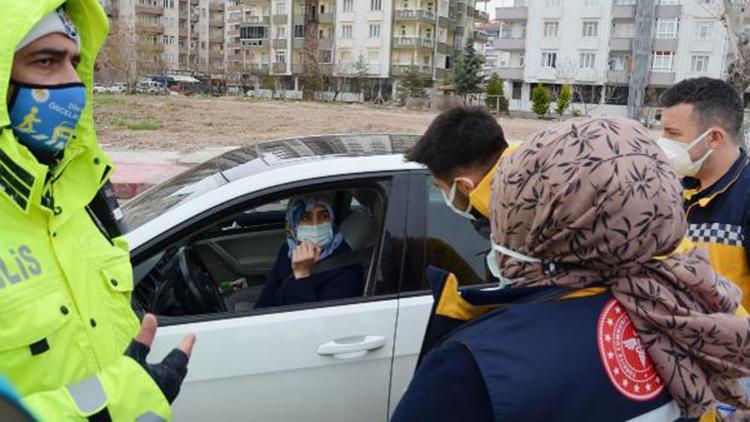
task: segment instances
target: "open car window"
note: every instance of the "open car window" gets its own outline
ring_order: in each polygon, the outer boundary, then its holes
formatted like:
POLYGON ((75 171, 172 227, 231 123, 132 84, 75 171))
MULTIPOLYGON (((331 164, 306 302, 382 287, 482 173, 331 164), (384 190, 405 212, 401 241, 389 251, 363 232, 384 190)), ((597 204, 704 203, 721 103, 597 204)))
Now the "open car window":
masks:
MULTIPOLYGON (((326 306, 344 301, 370 298, 376 294, 376 286, 383 277, 380 259, 392 259, 380 255, 388 199, 389 181, 377 181, 355 187, 306 189, 304 194, 294 192, 254 201, 230 215, 197 223, 196 227, 186 230, 183 238, 164 247, 157 253, 141 261, 134 269, 135 283, 134 306, 141 311, 168 317, 181 317, 208 314, 228 314, 279 311, 312 306, 326 306), (309 277, 297 279, 293 275, 290 249, 294 248, 288 218, 289 206, 300 196, 324 196, 330 200, 334 216, 332 241, 326 256, 315 264, 309 277)), ((395 262, 384 267, 396 267, 395 262)))

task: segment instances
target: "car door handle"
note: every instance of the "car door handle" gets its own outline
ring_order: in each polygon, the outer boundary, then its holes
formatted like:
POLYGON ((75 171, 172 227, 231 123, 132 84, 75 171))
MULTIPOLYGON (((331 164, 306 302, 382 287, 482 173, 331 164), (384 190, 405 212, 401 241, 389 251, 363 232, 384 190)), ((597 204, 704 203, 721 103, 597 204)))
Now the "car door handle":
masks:
POLYGON ((360 357, 371 351, 384 347, 387 341, 384 336, 366 335, 342 338, 324 343, 318 346, 317 353, 323 356, 331 356, 343 359, 348 359, 360 357))

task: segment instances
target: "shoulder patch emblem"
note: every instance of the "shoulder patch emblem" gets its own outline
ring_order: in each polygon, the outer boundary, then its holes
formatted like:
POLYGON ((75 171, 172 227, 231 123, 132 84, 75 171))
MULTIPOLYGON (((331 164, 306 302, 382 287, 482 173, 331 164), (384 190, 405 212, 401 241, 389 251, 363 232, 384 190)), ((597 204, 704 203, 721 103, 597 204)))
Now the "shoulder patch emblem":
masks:
POLYGON ((655 367, 635 330, 635 328, 625 310, 616 299, 611 299, 605 306, 600 315, 597 327, 597 331, 599 351, 606 373, 616 389, 625 396, 633 400, 644 401, 652 399, 659 395, 664 388, 664 384, 657 372, 655 367))

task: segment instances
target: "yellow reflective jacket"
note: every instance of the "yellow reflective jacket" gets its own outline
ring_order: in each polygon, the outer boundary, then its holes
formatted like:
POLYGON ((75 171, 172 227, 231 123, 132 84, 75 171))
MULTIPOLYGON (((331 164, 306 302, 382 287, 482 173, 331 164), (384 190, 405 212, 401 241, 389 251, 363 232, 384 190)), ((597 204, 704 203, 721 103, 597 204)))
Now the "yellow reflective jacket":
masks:
MULTIPOLYGON (((112 163, 100 149, 95 138, 91 101, 94 61, 108 31, 107 19, 97 0, 70 0, 65 7, 81 35, 81 61, 78 72, 87 89, 88 100, 74 138, 60 163, 52 170, 41 164, 14 137, 5 100, 0 103, 0 232, 0 373, 7 376, 17 388, 25 405, 41 420, 86 420, 90 415, 107 414, 114 420, 161 420, 170 418, 169 406, 159 388, 137 362, 122 354, 139 329, 139 323, 130 306, 133 283, 128 247, 124 239, 105 236, 95 223, 86 208, 112 172, 112 163)), ((0 5, 0 98, 6 98, 15 47, 38 21, 61 4, 62 0, 4 0, 0 5)))

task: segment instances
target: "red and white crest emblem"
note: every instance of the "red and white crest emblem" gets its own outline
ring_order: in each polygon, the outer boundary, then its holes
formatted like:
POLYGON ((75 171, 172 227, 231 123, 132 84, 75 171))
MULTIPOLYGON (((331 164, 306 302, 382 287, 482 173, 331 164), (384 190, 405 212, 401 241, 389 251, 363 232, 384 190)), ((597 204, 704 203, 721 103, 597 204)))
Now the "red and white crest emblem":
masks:
POLYGON ((662 392, 664 385, 644 347, 628 315, 616 299, 611 299, 604 308, 599 318, 598 325, 598 341, 599 349, 606 373, 616 389, 629 398, 635 400, 650 400, 662 392))

